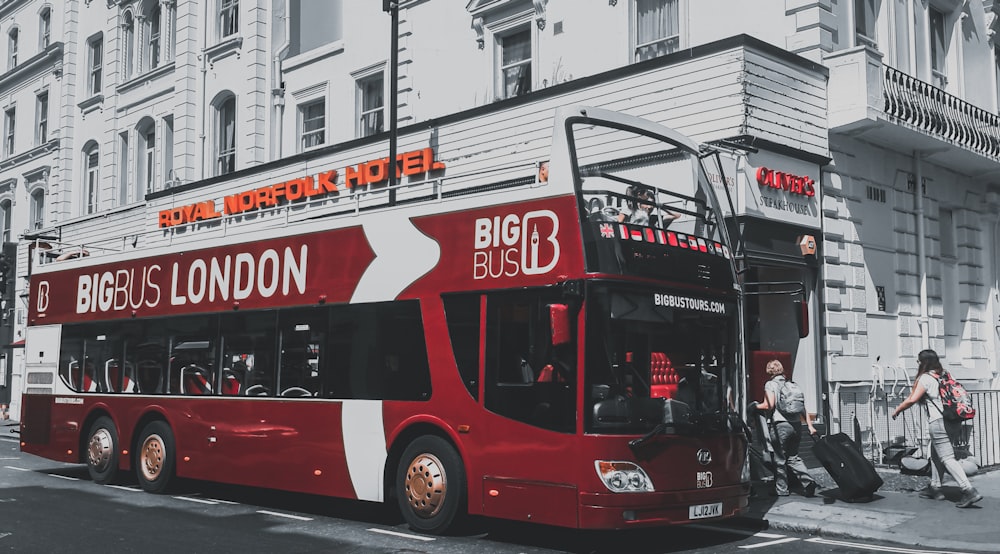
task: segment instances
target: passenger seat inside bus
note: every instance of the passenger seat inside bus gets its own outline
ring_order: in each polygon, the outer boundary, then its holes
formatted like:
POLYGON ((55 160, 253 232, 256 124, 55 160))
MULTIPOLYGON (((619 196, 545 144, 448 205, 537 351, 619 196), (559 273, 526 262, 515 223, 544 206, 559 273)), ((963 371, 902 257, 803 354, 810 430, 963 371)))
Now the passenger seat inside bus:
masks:
POLYGON ((678 387, 679 377, 674 368, 670 359, 662 352, 650 352, 650 372, 651 376, 650 397, 655 398, 672 398, 676 392, 678 387))
POLYGON ((221 389, 223 395, 239 395, 242 388, 242 383, 241 379, 233 369, 225 368, 223 370, 223 379, 221 389))
POLYGON ((134 366, 130 363, 125 361, 123 373, 121 361, 116 358, 110 358, 105 363, 104 377, 107 388, 110 392, 138 392, 137 384, 134 378, 134 366))
POLYGON ((206 370, 198 366, 192 364, 186 366, 181 369, 181 379, 184 389, 184 394, 205 395, 209 395, 213 393, 210 376, 206 370))

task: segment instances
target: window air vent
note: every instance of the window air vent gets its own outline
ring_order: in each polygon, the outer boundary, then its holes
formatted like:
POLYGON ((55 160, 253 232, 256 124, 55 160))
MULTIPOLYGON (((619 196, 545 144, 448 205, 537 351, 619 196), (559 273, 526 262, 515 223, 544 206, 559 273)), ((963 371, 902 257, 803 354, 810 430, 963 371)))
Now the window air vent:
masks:
POLYGON ((869 185, 867 188, 867 199, 881 203, 886 203, 886 191, 882 188, 869 185))

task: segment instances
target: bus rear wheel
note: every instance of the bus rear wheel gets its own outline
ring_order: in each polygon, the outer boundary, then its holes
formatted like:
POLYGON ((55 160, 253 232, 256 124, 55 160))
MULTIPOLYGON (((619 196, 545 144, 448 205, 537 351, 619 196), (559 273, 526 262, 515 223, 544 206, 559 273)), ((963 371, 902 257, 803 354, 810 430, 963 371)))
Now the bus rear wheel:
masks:
POLYGON ((167 491, 173 479, 175 468, 175 441, 169 425, 162 421, 153 421, 146 425, 140 435, 137 452, 136 472, 139 483, 143 490, 153 493, 162 493, 167 491))
POLYGON ((91 425, 86 451, 86 458, 89 475, 94 482, 102 485, 110 483, 117 477, 119 460, 118 455, 118 433, 112 420, 106 416, 101 416, 91 425))
POLYGON ((443 534, 464 515, 467 498, 467 484, 462 460, 453 446, 441 437, 426 434, 416 439, 408 446, 401 457, 396 480, 397 501, 401 512, 408 525, 414 530, 431 534, 443 534))

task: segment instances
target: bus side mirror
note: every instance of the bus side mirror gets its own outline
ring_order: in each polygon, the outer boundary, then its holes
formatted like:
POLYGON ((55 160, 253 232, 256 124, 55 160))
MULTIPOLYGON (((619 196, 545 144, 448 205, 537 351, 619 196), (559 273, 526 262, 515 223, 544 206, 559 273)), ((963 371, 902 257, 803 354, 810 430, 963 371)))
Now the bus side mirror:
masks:
POLYGON ((553 346, 557 346, 568 343, 571 339, 568 306, 564 304, 548 304, 551 333, 551 342, 553 346))
POLYGON ((795 310, 795 314, 798 332, 800 338, 806 338, 809 334, 809 311, 807 302, 804 300, 794 300, 793 302, 795 310))

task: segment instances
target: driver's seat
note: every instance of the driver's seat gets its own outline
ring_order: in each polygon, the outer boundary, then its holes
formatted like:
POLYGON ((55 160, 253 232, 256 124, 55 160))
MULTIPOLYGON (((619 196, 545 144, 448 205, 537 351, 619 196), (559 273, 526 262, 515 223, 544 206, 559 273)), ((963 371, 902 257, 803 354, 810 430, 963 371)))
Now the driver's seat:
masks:
POLYGON ((662 352, 650 352, 650 397, 655 398, 664 398, 668 399, 673 397, 677 390, 678 386, 679 377, 673 367, 671 360, 662 352))

